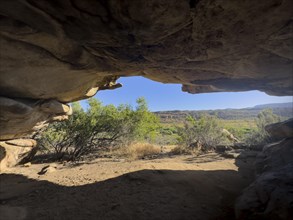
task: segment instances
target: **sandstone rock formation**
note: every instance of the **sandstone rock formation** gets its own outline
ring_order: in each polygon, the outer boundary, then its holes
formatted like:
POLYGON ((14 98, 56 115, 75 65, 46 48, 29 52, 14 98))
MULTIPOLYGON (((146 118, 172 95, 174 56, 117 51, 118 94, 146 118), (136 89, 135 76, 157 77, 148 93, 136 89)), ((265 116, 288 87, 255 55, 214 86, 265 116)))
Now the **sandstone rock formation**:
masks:
POLYGON ((292 191, 293 173, 292 171, 293 167, 291 163, 286 166, 275 170, 270 172, 266 172, 256 179, 256 181, 252 184, 244 191, 242 196, 238 200, 236 204, 236 211, 237 219, 241 220, 252 219, 280 220, 288 220, 293 218, 292 207, 293 195, 292 191))
POLYGON ((235 207, 237 217, 239 220, 246 219, 266 219, 270 220, 287 219, 293 219, 293 140, 293 126, 292 128, 293 118, 284 122, 273 124, 266 127, 269 134, 274 135, 278 142, 270 144, 264 147, 263 151, 259 156, 256 165, 257 178, 243 193, 241 197, 238 200, 235 207))
POLYGON ((199 0, 147 0, 127 0, 121 1, 109 0, 65 0, 61 1, 41 0, 1 0, 0 5, 0 90, 1 125, 0 139, 5 140, 26 136, 53 120, 60 120, 67 117, 69 109, 63 104, 93 96, 98 90, 118 88, 121 84, 114 84, 118 77, 137 75, 165 83, 181 83, 183 91, 192 93, 230 91, 260 90, 272 95, 292 95, 292 28, 293 2, 288 0, 244 1, 199 0), (55 103, 53 108, 43 106, 50 105, 51 101, 55 103))
POLYGON ((266 126, 266 130, 270 135, 270 136, 275 138, 275 139, 279 140, 290 137, 293 137, 293 120, 291 119, 290 119, 283 122, 276 123, 272 124, 266 126))
POLYGON ((70 106, 59 102, 55 100, 43 100, 21 99, 12 99, 4 97, 0 97, 0 105, 1 113, 0 122, 1 126, 0 131, 0 140, 6 140, 23 137, 27 136, 28 134, 32 134, 40 129, 50 122, 55 121, 60 121, 68 118, 69 115, 71 115, 72 111, 70 106))
POLYGON ((36 145, 36 141, 31 139, 15 139, 17 140, 4 141, 0 141, 0 172, 1 172, 7 168, 13 166, 17 164, 27 156, 29 155, 29 154, 36 145))

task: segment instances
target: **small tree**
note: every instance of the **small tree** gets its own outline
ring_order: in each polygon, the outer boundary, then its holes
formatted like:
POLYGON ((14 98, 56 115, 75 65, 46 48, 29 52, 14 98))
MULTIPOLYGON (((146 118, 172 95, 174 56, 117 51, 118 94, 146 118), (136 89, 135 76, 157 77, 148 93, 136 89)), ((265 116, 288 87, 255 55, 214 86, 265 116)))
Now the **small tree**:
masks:
POLYGON ((185 146, 185 147, 194 148, 205 151, 213 149, 214 147, 222 141, 223 137, 219 119, 215 116, 209 116, 211 115, 202 114, 198 120, 190 116, 188 116, 184 124, 184 127, 178 127, 179 143, 185 146))
POLYGON ((48 127, 41 135, 38 140, 39 146, 43 149, 47 151, 53 151, 54 155, 54 159, 58 160, 62 159, 66 156, 74 157, 82 151, 75 148, 76 144, 87 138, 80 133, 83 131, 86 133, 85 129, 86 129, 85 125, 87 124, 86 119, 86 114, 83 110, 78 101, 77 103, 72 103, 72 108, 74 113, 68 120, 51 124, 48 127), (79 137, 83 137, 82 139, 79 137))
POLYGON ((251 131, 247 136, 245 140, 245 142, 249 145, 263 145, 269 142, 270 142, 271 139, 268 133, 266 132, 265 127, 266 125, 278 122, 280 122, 280 117, 274 114, 272 110, 270 109, 263 109, 258 115, 255 121, 257 128, 251 131))
POLYGON ((67 121, 51 124, 47 130, 43 132, 39 141, 40 144, 44 149, 53 150, 55 155, 55 159, 63 159, 66 157, 70 160, 74 160, 78 159, 83 155, 90 153, 97 149, 121 145, 129 144, 135 140, 144 140, 151 139, 156 133, 159 126, 159 122, 157 117, 149 111, 144 97, 137 100, 137 106, 135 111, 130 105, 121 105, 116 108, 114 105, 103 106, 101 102, 94 98, 90 98, 88 101, 89 107, 87 111, 83 111, 83 110, 79 103, 73 103, 72 106, 74 114, 67 121))
POLYGON ((135 124, 136 126, 135 133, 135 137, 137 140, 152 141, 154 140, 158 133, 159 127, 160 129, 159 121, 158 117, 149 111, 148 106, 146 100, 142 97, 141 97, 136 100, 137 105, 134 117, 135 124))

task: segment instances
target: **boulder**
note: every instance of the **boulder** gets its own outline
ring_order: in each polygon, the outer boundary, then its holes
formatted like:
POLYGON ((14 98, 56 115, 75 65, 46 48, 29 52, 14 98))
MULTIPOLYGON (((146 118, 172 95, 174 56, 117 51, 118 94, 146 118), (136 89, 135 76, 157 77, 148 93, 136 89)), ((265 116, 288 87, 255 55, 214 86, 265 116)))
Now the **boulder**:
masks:
POLYGON ((11 167, 19 163, 25 159, 35 147, 35 141, 31 139, 20 139, 22 140, 8 141, 1 141, 0 144, 0 173, 4 171, 7 167, 11 167), (12 143, 14 144, 8 144, 10 143, 8 142, 12 143), (18 143, 21 145, 16 145, 18 143))
POLYGON ((278 142, 270 143, 263 147, 263 151, 258 154, 256 162, 256 172, 257 178, 241 195, 236 202, 235 207, 236 216, 238 220, 251 219, 259 219, 278 220, 293 219, 293 149, 292 126, 292 119, 283 122, 277 123, 267 126, 266 129, 272 137, 272 139, 279 140, 278 142))
POLYGON ((38 172, 39 175, 43 175, 47 173, 51 173, 56 171, 57 167, 57 165, 55 164, 51 164, 49 165, 48 165, 42 168, 40 172, 38 172))
POLYGON ((226 129, 222 129, 222 134, 226 137, 227 137, 228 140, 235 143, 239 143, 240 141, 231 133, 226 129))
POLYGON ((224 153, 224 152, 233 150, 233 147, 231 146, 222 145, 219 145, 215 146, 215 151, 219 153, 224 153))
POLYGON ((28 162, 22 165, 25 167, 30 167, 31 166, 31 162, 28 162))
POLYGON ((286 138, 293 138, 293 118, 290 119, 282 122, 281 122, 268 125, 265 128, 266 130, 273 139, 280 140, 286 138))
POLYGON ((244 159, 251 158, 257 158, 255 157, 259 154, 258 153, 257 151, 243 150, 228 150, 230 151, 226 151, 220 155, 226 158, 244 159))
POLYGON ((235 209, 236 217, 238 220, 255 219, 278 220, 286 220, 293 219, 293 211, 292 207, 293 201, 293 163, 291 163, 286 166, 275 170, 271 172, 266 172, 260 175, 249 187, 245 189, 242 195, 236 202, 235 209))
POLYGON ((264 157, 258 164, 256 164, 258 168, 257 172, 260 173, 265 172, 263 171, 268 171, 280 168, 285 166, 293 161, 293 139, 287 139, 271 144, 265 146, 263 151, 262 153, 264 157))

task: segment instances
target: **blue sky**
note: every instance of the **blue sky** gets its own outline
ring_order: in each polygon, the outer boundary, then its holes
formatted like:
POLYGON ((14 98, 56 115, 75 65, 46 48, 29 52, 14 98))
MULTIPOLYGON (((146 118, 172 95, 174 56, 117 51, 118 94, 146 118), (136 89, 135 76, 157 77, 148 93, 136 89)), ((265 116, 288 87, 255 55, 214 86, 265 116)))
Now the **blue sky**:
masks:
MULTIPOLYGON (((105 90, 99 92, 94 96, 106 105, 111 104, 117 105, 122 104, 130 104, 135 107, 135 100, 139 97, 145 97, 151 111, 174 110, 203 110, 214 109, 239 108, 252 107, 259 104, 275 103, 292 102, 293 100, 292 96, 280 97, 274 96, 270 96, 262 92, 257 91, 241 92, 225 92, 217 93, 195 94, 190 94, 181 91, 181 84, 163 84, 141 77, 126 77, 118 79, 118 82, 122 83, 124 87, 113 90, 105 90)), ((86 108, 86 101, 81 101, 82 106, 86 108)))

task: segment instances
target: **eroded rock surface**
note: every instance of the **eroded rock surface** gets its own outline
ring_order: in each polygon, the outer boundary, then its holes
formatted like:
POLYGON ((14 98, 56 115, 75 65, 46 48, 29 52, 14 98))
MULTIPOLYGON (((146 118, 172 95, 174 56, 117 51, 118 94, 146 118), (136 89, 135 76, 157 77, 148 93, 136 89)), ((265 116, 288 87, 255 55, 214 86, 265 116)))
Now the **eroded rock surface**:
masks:
POLYGON ((293 219, 293 128, 292 126, 293 118, 284 122, 273 124, 266 127, 268 132, 278 141, 274 143, 266 145, 263 149, 263 151, 259 156, 256 165, 257 178, 243 193, 236 203, 235 208, 237 219, 241 220, 248 219, 266 219, 270 220, 293 219))
POLYGON ((30 153, 36 146, 36 141, 31 139, 17 139, 13 140, 5 141, 0 141, 0 173, 8 167, 11 167, 17 164, 26 158, 30 153))
POLYGON ((281 122, 272 124, 266 126, 266 131, 274 138, 278 140, 280 140, 286 138, 293 138, 293 120, 291 119, 281 122))
POLYGON ((25 136, 50 121, 57 115, 58 119, 67 117, 66 108, 61 111, 54 109, 45 110, 41 105, 51 100, 62 104, 92 96, 100 89, 113 89, 121 86, 114 81, 121 76, 139 75, 165 83, 181 83, 183 91, 194 93, 228 91, 260 90, 275 95, 292 95, 292 28, 293 2, 289 0, 274 0, 258 1, 184 0, 180 1, 174 0, 126 0, 122 1, 108 0, 68 0, 60 1, 38 0, 2 0, 0 4, 0 72, 1 122, 0 139, 11 139, 25 136))
POLYGON ((6 140, 18 138, 25 137, 34 133, 38 131, 45 126, 50 122, 56 121, 60 121, 68 118, 69 115, 71 115, 72 111, 71 107, 67 104, 63 104, 55 100, 42 100, 20 99, 12 99, 8 98, 0 97, 0 105, 1 113, 0 122, 1 126, 0 133, 0 140, 6 140))
POLYGON ((293 180, 293 165, 289 163, 289 165, 273 171, 264 173, 256 179, 256 181, 244 190, 243 194, 238 200, 236 204, 236 211, 237 219, 241 220, 250 219, 282 220, 288 220, 293 218, 292 206, 293 200, 292 184, 293 180))

